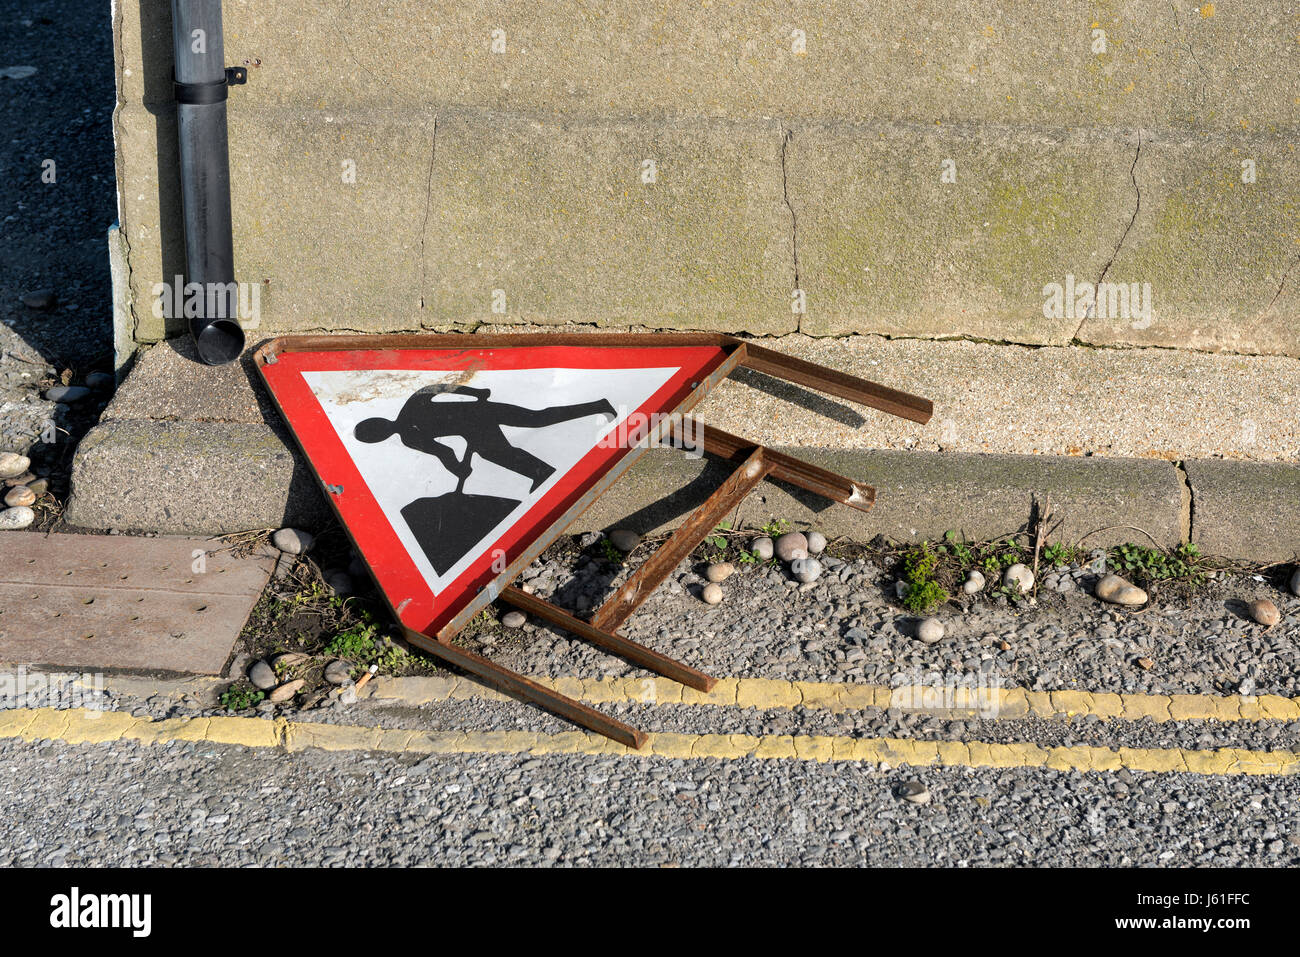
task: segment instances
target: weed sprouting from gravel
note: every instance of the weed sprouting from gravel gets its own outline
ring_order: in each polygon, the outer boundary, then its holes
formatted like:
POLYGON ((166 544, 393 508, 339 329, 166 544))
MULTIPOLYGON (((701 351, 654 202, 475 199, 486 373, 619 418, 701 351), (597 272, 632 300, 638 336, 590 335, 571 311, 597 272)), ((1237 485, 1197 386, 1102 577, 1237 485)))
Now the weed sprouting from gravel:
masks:
POLYGON ((948 600, 950 596, 947 590, 934 579, 938 558, 928 543, 923 542, 919 548, 905 554, 903 561, 904 581, 907 587, 902 599, 904 607, 918 614, 924 614, 948 600))
MULTIPOLYGON (((371 597, 341 597, 329 591, 312 561, 302 561, 288 579, 271 581, 255 606, 241 634, 241 644, 251 658, 272 662, 280 655, 291 652, 292 664, 276 666, 277 679, 282 682, 302 678, 307 682, 300 695, 307 701, 329 689, 323 678, 324 669, 333 659, 342 659, 356 666, 378 665, 380 674, 398 676, 435 673, 438 667, 431 658, 411 653, 400 640, 400 632, 371 597)), ((222 706, 233 712, 257 706, 266 696, 240 676, 221 697, 222 706)))
POLYGON ((602 559, 609 564, 614 565, 621 565, 626 564, 626 557, 612 542, 609 538, 605 537, 600 539, 597 545, 602 559))
POLYGON ((1185 543, 1168 550, 1128 543, 1116 546, 1109 552, 1108 567, 1117 573, 1131 577, 1139 584, 1144 585, 1165 582, 1180 582, 1194 586, 1207 580, 1203 559, 1196 544, 1185 543))
POLYGON ((379 665, 379 671, 385 674, 400 674, 410 670, 416 660, 403 648, 395 644, 384 634, 369 612, 361 611, 357 621, 335 634, 324 647, 324 654, 332 658, 339 658, 361 665, 379 665))
POLYGON ((256 689, 246 680, 242 679, 233 684, 220 695, 220 703, 222 707, 231 712, 238 712, 255 706, 265 698, 265 693, 256 689))
POLYGON ((1042 558, 1044 567, 1057 568, 1083 563, 1086 558, 1087 553, 1079 547, 1060 542, 1046 544, 1042 551, 1042 558))

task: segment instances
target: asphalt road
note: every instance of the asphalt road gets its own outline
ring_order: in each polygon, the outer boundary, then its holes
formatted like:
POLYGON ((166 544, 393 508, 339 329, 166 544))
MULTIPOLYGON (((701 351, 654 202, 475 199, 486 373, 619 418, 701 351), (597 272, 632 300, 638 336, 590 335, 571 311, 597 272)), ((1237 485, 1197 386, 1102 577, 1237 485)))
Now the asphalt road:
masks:
POLYGON ((4 253, 0 257, 0 318, 53 365, 83 368, 111 366, 111 296, 106 233, 117 217, 111 124, 115 98, 109 4, 87 0, 0 1, 0 68, 35 67, 35 74, 17 79, 0 76, 0 184, 0 219, 4 253), (52 312, 36 312, 21 305, 22 296, 37 289, 55 289, 60 303, 52 312))
POLYGON ((57 866, 146 865, 446 865, 567 864, 659 866, 816 865, 976 866, 1012 864, 1046 866, 1297 865, 1300 779, 950 768, 885 770, 835 763, 473 754, 417 761, 411 757, 310 751, 294 754, 182 742, 169 745, 1 745, 0 864, 57 866), (923 780, 932 801, 920 806, 894 796, 898 785, 923 780))

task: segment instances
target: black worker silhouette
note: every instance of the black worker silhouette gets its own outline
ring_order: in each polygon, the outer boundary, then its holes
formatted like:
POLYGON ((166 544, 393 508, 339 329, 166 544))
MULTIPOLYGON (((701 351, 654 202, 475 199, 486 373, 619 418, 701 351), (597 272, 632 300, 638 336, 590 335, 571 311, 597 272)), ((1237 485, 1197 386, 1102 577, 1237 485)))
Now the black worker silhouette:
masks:
POLYGON ((353 432, 357 440, 369 443, 382 442, 396 433, 404 446, 436 457, 457 480, 456 490, 442 495, 417 499, 400 511, 436 571, 442 576, 517 506, 520 500, 464 492, 465 481, 472 473, 474 455, 531 480, 530 493, 554 474, 555 468, 529 452, 511 445, 501 428, 506 427, 538 428, 596 415, 616 418, 616 411, 608 400, 536 409, 490 400, 490 390, 460 385, 434 385, 419 389, 409 397, 394 420, 376 417, 360 421, 353 432), (438 440, 450 436, 462 437, 467 447, 459 460, 450 446, 438 440), (472 396, 472 402, 439 399, 448 394, 472 396))

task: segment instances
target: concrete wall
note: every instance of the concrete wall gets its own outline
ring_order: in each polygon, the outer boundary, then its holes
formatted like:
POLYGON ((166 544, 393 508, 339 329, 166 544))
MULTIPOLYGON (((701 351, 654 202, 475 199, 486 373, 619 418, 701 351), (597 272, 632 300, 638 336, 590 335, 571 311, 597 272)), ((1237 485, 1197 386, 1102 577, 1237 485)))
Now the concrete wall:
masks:
MULTIPOLYGON (((1136 344, 1300 356, 1300 269, 1300 2, 1193 3, 1182 0, 976 0, 865 4, 851 0, 751 0, 728 4, 611 0, 518 4, 477 0, 355 0, 348 4, 225 2, 227 63, 249 65, 250 82, 230 95, 237 277, 262 286, 259 334, 297 330, 415 330, 492 322, 567 323, 823 335, 961 336, 1026 343, 1136 344), (1044 314, 1044 286, 1069 277, 1151 285, 1152 314, 1115 318, 1044 314), (791 306, 795 288, 804 290, 806 312, 791 306), (655 162, 654 183, 644 182, 644 161, 655 162)), ((125 260, 118 289, 130 338, 144 343, 183 331, 152 315, 150 288, 182 267, 169 18, 167 0, 120 0, 116 9, 118 173, 125 260)))

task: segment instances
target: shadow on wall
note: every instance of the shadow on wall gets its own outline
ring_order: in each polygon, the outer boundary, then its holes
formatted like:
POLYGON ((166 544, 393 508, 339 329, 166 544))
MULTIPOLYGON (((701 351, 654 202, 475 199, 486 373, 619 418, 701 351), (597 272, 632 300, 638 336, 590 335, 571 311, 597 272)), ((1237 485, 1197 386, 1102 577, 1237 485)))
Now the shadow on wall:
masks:
MULTIPOLYGON (((176 106, 172 87, 174 66, 171 11, 169 0, 141 0, 140 6, 143 70, 144 106, 155 119, 158 168, 159 232, 163 275, 150 281, 170 281, 173 276, 185 274, 184 230, 179 169, 176 106)), ((171 337, 185 334, 188 330, 183 315, 166 319, 166 336, 171 337)), ((154 306, 150 297, 149 308, 154 306)))

